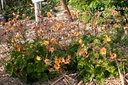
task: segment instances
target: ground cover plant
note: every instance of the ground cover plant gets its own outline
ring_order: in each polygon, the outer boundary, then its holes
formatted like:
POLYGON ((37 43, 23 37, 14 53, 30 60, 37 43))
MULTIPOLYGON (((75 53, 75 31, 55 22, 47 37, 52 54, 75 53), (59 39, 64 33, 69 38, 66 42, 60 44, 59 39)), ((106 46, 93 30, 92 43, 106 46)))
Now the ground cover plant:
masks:
MULTIPOLYGON (((11 76, 20 78, 23 82, 30 83, 37 81, 47 81, 62 74, 67 71, 70 71, 78 73, 77 79, 86 82, 96 80, 100 83, 103 83, 104 80, 109 77, 119 77, 119 69, 123 75, 128 72, 128 56, 125 52, 128 48, 128 43, 127 45, 128 37, 128 26, 127 19, 128 15, 121 16, 120 12, 113 9, 107 9, 102 12, 97 11, 93 15, 88 11, 85 12, 82 17, 79 17, 78 13, 73 12, 71 17, 78 18, 78 23, 83 22, 88 25, 90 29, 87 30, 85 26, 85 33, 83 34, 79 31, 79 27, 75 25, 75 26, 66 21, 61 21, 54 19, 55 17, 51 12, 47 12, 47 18, 45 19, 45 23, 41 23, 37 26, 32 26, 27 24, 29 17, 23 16, 24 20, 19 21, 17 18, 23 17, 22 16, 16 17, 17 14, 13 14, 14 19, 10 19, 8 23, 3 24, 3 27, 6 28, 2 34, 1 43, 6 42, 8 48, 7 52, 10 56, 10 60, 5 63, 5 69, 11 76), (69 39, 72 42, 68 42, 69 39)), ((42 20, 42 16, 38 17, 42 20)))

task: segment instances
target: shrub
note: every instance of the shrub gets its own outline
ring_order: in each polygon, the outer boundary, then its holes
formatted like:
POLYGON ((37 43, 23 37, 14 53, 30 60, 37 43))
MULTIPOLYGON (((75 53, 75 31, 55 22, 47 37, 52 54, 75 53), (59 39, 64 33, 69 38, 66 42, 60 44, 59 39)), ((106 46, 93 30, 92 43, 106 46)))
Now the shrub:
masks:
POLYGON ((105 9, 110 9, 110 8, 120 11, 123 16, 127 10, 127 6, 128 2, 127 0, 121 1, 123 0, 107 0, 103 1, 99 0, 88 0, 90 1, 86 0, 70 0, 69 3, 70 5, 77 9, 85 12, 87 10, 91 12, 92 13, 94 13, 98 11, 103 11, 105 9), (80 4, 75 4, 78 3, 80 4))
MULTIPOLYGON (((67 55, 65 51, 58 45, 57 46, 58 42, 57 39, 53 38, 52 38, 49 36, 48 35, 45 39, 43 38, 42 29, 44 32, 44 29, 43 28, 39 28, 43 25, 35 26, 35 24, 32 28, 30 25, 28 27, 28 23, 30 24, 33 22, 29 21, 29 17, 23 17, 26 19, 22 20, 17 20, 16 14, 14 14, 16 18, 12 19, 8 22, 4 24, 3 23, 3 27, 7 27, 2 34, 1 44, 4 42, 6 42, 9 48, 7 52, 8 53, 10 54, 10 60, 5 63, 5 68, 8 73, 13 77, 17 77, 21 79, 23 81, 27 83, 31 83, 37 81, 47 81, 57 76, 63 72, 63 68, 68 64, 70 63, 70 55, 67 55), (31 30, 32 34, 29 33, 31 30)), ((49 19, 45 21, 49 23, 49 19)), ((64 26, 62 25, 61 25, 62 27, 64 26)), ((46 29, 45 26, 44 28, 46 29)), ((6 50, 6 47, 5 48, 6 50)))
MULTIPOLYGON (((34 19, 34 3, 33 5, 32 0, 25 0, 21 1, 7 0, 6 3, 6 4, 3 10, 0 11, 0 13, 4 15, 7 21, 9 18, 13 18, 12 14, 15 13, 19 15, 25 14, 31 18, 29 19, 34 19), (11 3, 13 4, 10 4, 11 3)), ((41 8, 42 16, 45 16, 45 18, 47 14, 46 13, 51 10, 55 11, 55 12, 58 10, 54 9, 54 7, 59 5, 59 1, 57 0, 47 0, 47 4, 42 4, 42 10, 41 8)))
MULTIPOLYGON (((79 39, 76 43, 80 45, 79 46, 76 51, 76 49, 72 52, 76 52, 75 54, 75 58, 73 60, 77 65, 77 69, 79 73, 79 75, 78 79, 80 80, 84 80, 86 82, 91 81, 95 79, 99 82, 102 83, 103 83, 104 79, 110 77, 115 77, 119 76, 117 67, 119 66, 121 70, 123 70, 122 65, 122 63, 127 61, 127 59, 120 47, 115 46, 113 40, 109 35, 105 34, 101 35, 95 35, 97 36, 89 35, 85 35, 79 39)), ((71 48, 75 48, 76 44, 75 46, 74 44, 71 48)), ((72 50, 69 50, 69 54, 71 51, 72 50)))

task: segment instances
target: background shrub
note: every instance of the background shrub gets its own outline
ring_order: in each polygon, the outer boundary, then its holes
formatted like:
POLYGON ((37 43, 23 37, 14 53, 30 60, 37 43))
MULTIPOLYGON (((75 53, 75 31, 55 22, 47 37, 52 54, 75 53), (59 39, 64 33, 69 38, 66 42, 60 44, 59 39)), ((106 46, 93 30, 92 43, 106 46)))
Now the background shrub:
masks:
POLYGON ((128 12, 127 10, 128 6, 127 7, 128 1, 126 0, 121 1, 123 0, 104 0, 106 1, 98 0, 70 0, 69 3, 70 5, 77 9, 85 12, 87 10, 92 12, 93 13, 97 12, 98 11, 104 11, 102 10, 112 8, 119 11, 120 11, 123 16, 125 12, 128 12), (75 4, 78 3, 80 4, 75 4))
MULTIPOLYGON (((9 19, 7 18, 12 18, 12 16, 13 18, 12 13, 15 13, 19 15, 25 14, 31 18, 29 19, 34 19, 34 5, 31 0, 15 0, 17 1, 13 0, 6 0, 6 4, 3 10, 0 11, 0 14, 3 14, 5 17, 7 21, 9 19)), ((47 2, 46 0, 47 4, 42 4, 42 10, 41 8, 42 13, 43 14, 41 15, 46 17, 46 13, 51 10, 56 11, 58 11, 54 9, 54 7, 59 5, 59 0, 47 0, 47 2)))

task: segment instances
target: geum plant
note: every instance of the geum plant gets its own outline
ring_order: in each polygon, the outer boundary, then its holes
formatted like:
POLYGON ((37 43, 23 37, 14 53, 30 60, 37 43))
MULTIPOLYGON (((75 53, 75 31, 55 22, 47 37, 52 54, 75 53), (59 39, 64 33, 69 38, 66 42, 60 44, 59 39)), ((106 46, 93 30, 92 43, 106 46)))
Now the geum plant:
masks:
MULTIPOLYGON (((22 16, 17 16, 16 14, 12 14, 16 16, 17 17, 13 19, 10 19, 8 23, 3 24, 3 27, 7 27, 8 28, 4 30, 3 35, 2 33, 3 39, 2 38, 1 42, 6 42, 8 47, 10 48, 7 52, 8 55, 9 53, 10 59, 5 64, 5 68, 8 73, 13 77, 17 77, 21 79, 23 81, 27 83, 30 83, 38 81, 47 81, 57 76, 63 72, 64 71, 63 69, 66 65, 70 63, 71 56, 67 54, 66 53, 58 44, 57 38, 56 40, 55 38, 48 36, 49 37, 44 39, 43 36, 46 34, 42 33, 42 30, 46 31, 42 28, 42 25, 31 27, 32 22, 30 21, 28 16, 23 20, 17 20, 22 16), (31 25, 28 25, 29 24, 31 25)), ((64 24, 60 23, 61 26, 64 26, 62 25, 64 24)), ((55 27, 54 25, 53 27, 55 27)))
MULTIPOLYGON (((123 40, 127 39, 126 35, 128 25, 124 22, 122 22, 124 19, 119 20, 119 21, 123 23, 115 22, 118 20, 113 19, 115 17, 113 13, 112 15, 114 16, 110 16, 108 12, 108 16, 103 15, 105 18, 96 15, 95 17, 91 18, 90 17, 91 26, 92 26, 91 34, 87 33, 87 34, 80 37, 80 32, 72 26, 65 22, 60 22, 56 20, 51 19, 52 15, 49 11, 47 14, 48 17, 43 25, 35 26, 31 28, 31 26, 28 26, 27 22, 29 21, 29 17, 26 17, 25 20, 21 21, 21 22, 16 19, 13 19, 9 20, 9 22, 4 25, 6 29, 2 36, 3 36, 2 42, 7 40, 7 44, 10 48, 10 59, 5 65, 6 70, 10 75, 14 77, 18 77, 26 82, 43 81, 48 81, 48 80, 53 78, 66 71, 78 72, 78 79, 81 80, 81 79, 85 81, 85 82, 89 81, 96 80, 100 82, 103 82, 105 78, 111 77, 115 77, 119 76, 117 66, 119 67, 121 71, 128 71, 127 64, 126 62, 128 61, 124 53, 120 47, 121 46, 117 46, 118 44, 118 39, 117 35, 119 36, 122 41, 123 38, 123 40), (76 39, 77 36, 77 41, 70 44, 66 42, 68 40, 73 39, 71 38, 76 39), (105 21, 108 17, 112 18, 112 23, 109 20, 105 21), (101 27, 101 32, 100 34, 98 28, 101 27), (57 41, 61 40, 65 43, 61 43, 57 41), (122 31, 123 36, 118 34, 122 31), (61 39, 64 34, 65 37, 63 37, 64 41, 61 39), (92 31, 95 31, 94 34, 92 31), (125 32, 124 34, 124 30, 125 28, 125 32), (115 25, 118 24, 119 26, 115 25), (125 26, 124 28, 122 27, 125 26), (122 29, 117 29, 120 28, 122 29), (31 32, 33 33, 28 33, 31 32)), ((119 45, 123 43, 119 40, 119 45)), ((122 45, 124 46, 128 43, 126 43, 122 45)), ((20 17, 21 16, 16 16, 16 18, 20 17)), ((43 17, 38 17, 41 18, 43 17)))
POLYGON ((121 48, 115 46, 113 40, 110 36, 106 34, 101 34, 103 35, 95 35, 97 36, 89 35, 85 35, 78 40, 78 41, 69 47, 72 49, 69 49, 69 54, 73 56, 73 54, 75 54, 74 59, 72 61, 73 64, 71 65, 76 65, 77 70, 79 74, 78 80, 84 80, 86 82, 95 80, 101 83, 103 83, 104 80, 109 77, 117 77, 119 76, 117 67, 119 67, 123 72, 123 63, 126 63, 127 61, 126 55, 125 55, 121 49, 121 48), (74 48, 76 49, 73 49, 74 48))
POLYGON ((128 71, 127 64, 128 59, 127 58, 127 54, 125 54, 125 50, 127 50, 127 45, 128 47, 127 40, 128 40, 127 35, 127 20, 126 15, 127 17, 126 13, 125 16, 121 16, 120 12, 113 9, 107 9, 102 12, 98 11, 92 16, 90 12, 88 11, 87 11, 82 15, 86 16, 81 18, 85 18, 84 22, 87 23, 88 23, 90 29, 89 30, 87 34, 83 35, 78 41, 71 45, 70 44, 69 53, 73 58, 73 60, 72 64, 74 64, 77 69, 79 73, 79 77, 78 78, 79 80, 83 79, 85 82, 95 80, 99 81, 101 84, 106 79, 104 78, 113 77, 117 77, 119 76, 118 71, 120 69, 122 71, 124 71, 124 73, 128 71), (119 67, 119 69, 117 68, 119 67))

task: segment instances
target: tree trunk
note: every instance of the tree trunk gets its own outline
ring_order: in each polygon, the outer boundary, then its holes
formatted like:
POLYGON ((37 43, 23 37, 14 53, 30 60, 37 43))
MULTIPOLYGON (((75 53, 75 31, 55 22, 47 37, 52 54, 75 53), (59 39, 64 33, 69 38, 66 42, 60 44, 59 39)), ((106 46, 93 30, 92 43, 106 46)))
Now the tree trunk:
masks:
POLYGON ((60 2, 66 12, 66 15, 69 21, 73 21, 71 14, 68 7, 66 3, 66 0, 60 0, 60 2))

